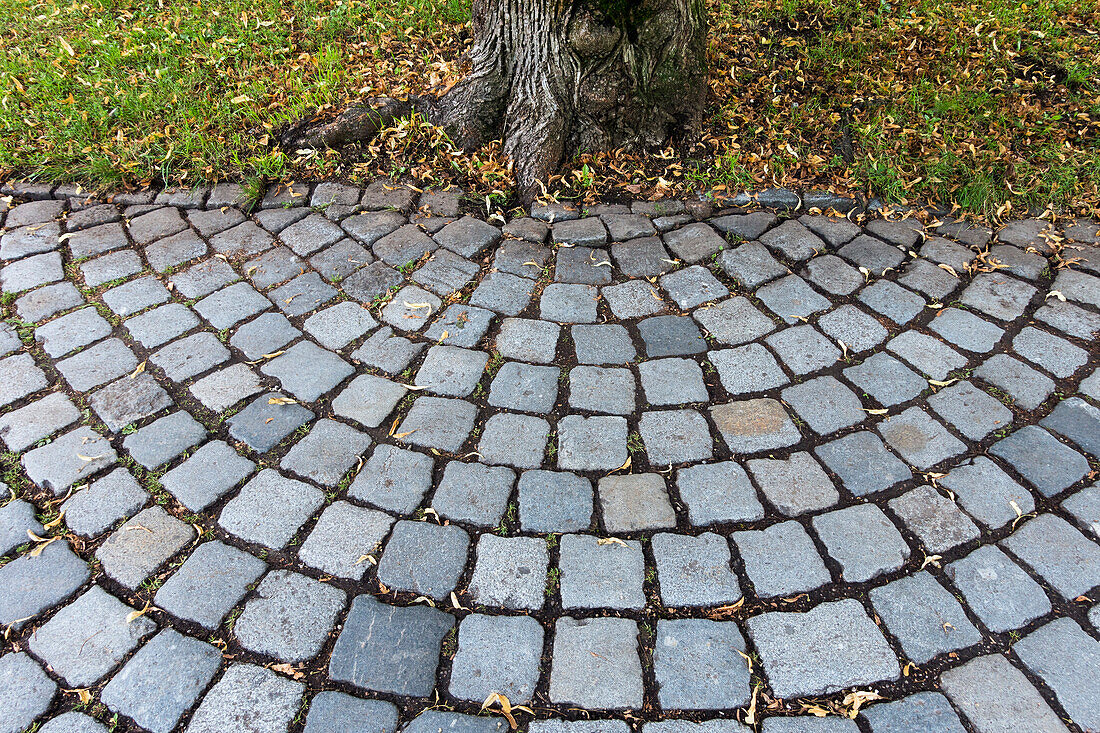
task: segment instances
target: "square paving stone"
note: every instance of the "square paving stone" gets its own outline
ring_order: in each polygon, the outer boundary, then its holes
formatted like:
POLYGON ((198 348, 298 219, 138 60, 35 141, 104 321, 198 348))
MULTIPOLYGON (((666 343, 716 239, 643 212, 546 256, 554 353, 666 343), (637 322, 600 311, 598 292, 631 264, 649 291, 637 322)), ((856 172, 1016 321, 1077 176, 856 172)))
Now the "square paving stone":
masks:
POLYGON ((377 553, 394 520, 388 514, 370 509, 358 507, 343 501, 337 501, 326 508, 299 550, 299 557, 303 562, 328 574, 360 581, 369 566, 361 560, 367 555, 377 553))
POLYGON ((954 494, 956 499, 967 512, 981 523, 992 529, 997 529, 1015 520, 1018 515, 1012 507, 1013 502, 1025 514, 1032 512, 1035 506, 1034 499, 1028 491, 1017 483, 999 467, 985 456, 978 456, 959 465, 939 480, 940 484, 954 494))
MULTIPOLYGON (((144 265, 137 253, 131 250, 121 250, 103 255, 80 265, 81 272, 88 287, 97 287, 106 283, 128 277, 143 271, 144 265)), ((62 279, 58 276, 55 280, 62 279)), ((42 280, 48 282, 54 280, 42 280)))
POLYGON ((127 226, 134 241, 139 244, 145 244, 152 241, 176 233, 188 227, 177 209, 173 207, 163 207, 128 220, 127 226))
POLYGON ((45 531, 41 524, 35 517, 35 506, 21 499, 12 499, 0 508, 0 555, 5 555, 22 545, 28 544, 30 540, 27 532, 32 532, 40 537, 45 531))
POLYGON ((194 309, 215 328, 219 330, 228 328, 270 307, 270 302, 245 282, 238 282, 209 295, 194 304, 194 309))
POLYGON ((221 651, 210 644, 184 636, 171 629, 164 629, 136 653, 102 691, 100 698, 102 703, 112 710, 130 718, 139 725, 155 733, 170 733, 180 719, 193 705, 219 669, 222 659, 221 651))
POLYGON ((560 370, 555 367, 533 366, 517 362, 507 362, 499 370, 491 385, 488 403, 493 406, 534 413, 545 414, 551 411, 557 399, 560 370))
POLYGON ((734 454, 748 454, 792 446, 802 439, 801 433, 780 402, 773 399, 754 399, 732 402, 711 408, 711 415, 726 444, 734 454))
POLYGON ((116 463, 118 456, 107 440, 90 428, 81 426, 40 447, 23 454, 22 463, 28 478, 38 487, 52 491, 56 497, 62 495, 73 485, 116 463))
POLYGON ((93 685, 118 666, 127 655, 140 644, 141 640, 156 629, 156 624, 144 615, 128 622, 127 617, 133 610, 116 599, 98 586, 93 585, 89 590, 55 614, 51 620, 36 630, 29 642, 30 650, 41 659, 70 687, 80 688, 93 685), (73 642, 77 639, 84 640, 79 645, 73 642))
POLYGON ((1001 545, 1026 564, 1067 600, 1075 599, 1100 584, 1100 547, 1089 540, 1063 518, 1050 514, 1044 514, 1023 524, 1012 534, 1002 541, 1001 545))
POLYGON ((438 733, 445 730, 451 733, 504 733, 508 728, 507 722, 500 718, 489 718, 451 712, 445 712, 428 709, 417 716, 408 726, 403 729, 403 733, 438 733))
POLYGON ((848 351, 858 353, 874 348, 884 341, 890 334, 878 321, 852 304, 845 304, 819 318, 818 325, 825 333, 839 343, 843 343, 848 351))
POLYGON ((206 437, 206 429, 187 413, 180 411, 159 419, 129 435, 123 440, 123 445, 135 460, 147 469, 153 469, 171 460, 200 442, 206 437))
POLYGON ((651 405, 673 405, 707 401, 710 398, 703 379, 703 372, 697 363, 689 359, 675 358, 645 361, 639 365, 639 374, 646 400, 651 405))
POLYGON ((703 526, 719 523, 752 521, 764 518, 764 510, 743 468, 732 461, 718 463, 697 465, 678 470, 676 476, 677 487, 681 501, 686 505, 690 523, 696 526, 703 526))
POLYGON ((415 286, 408 286, 401 289, 381 311, 382 320, 395 328, 409 332, 415 332, 424 328, 431 316, 439 310, 441 302, 436 296, 415 286))
POLYGON ((442 297, 461 289, 475 277, 480 269, 478 265, 447 250, 439 250, 430 256, 426 263, 413 273, 412 279, 434 293, 442 297))
POLYGON ((299 529, 324 503, 324 493, 308 484, 284 477, 273 469, 264 469, 248 482, 234 498, 222 509, 218 522, 228 532, 249 542, 261 544, 276 550, 283 548, 292 539, 299 529))
POLYGON ((1021 316, 1037 290, 1032 286, 1001 273, 983 273, 977 275, 960 296, 960 303, 1003 321, 1012 321, 1021 316))
POLYGON ((230 666, 222 677, 209 691, 195 712, 185 733, 223 733, 228 730, 244 733, 285 733, 300 710, 304 684, 290 680, 266 668, 240 663, 230 666))
POLYGON ((537 470, 530 470, 522 473, 517 485, 520 525, 525 532, 548 533, 575 532, 589 529, 593 513, 593 487, 588 479, 572 473, 537 470))
POLYGON ((158 305, 168 301, 170 297, 169 293, 159 281, 152 277, 143 277, 118 286, 104 292, 101 297, 104 303, 117 315, 124 318, 154 305, 158 305))
POLYGON ((386 263, 394 267, 399 267, 418 260, 427 253, 434 252, 439 246, 434 240, 429 237, 414 224, 406 224, 377 240, 372 247, 374 255, 386 263))
POLYGON ((766 211, 758 211, 742 215, 735 214, 723 216, 713 220, 713 224, 720 230, 737 238, 747 240, 755 240, 766 231, 777 223, 778 219, 773 213, 766 211))
POLYGON ((1012 340, 1012 348, 1017 354, 1042 367, 1059 378, 1068 378, 1089 360, 1087 352, 1063 339, 1028 325, 1012 340))
MULTIPOLYGON (((138 363, 133 353, 120 339, 112 338, 103 341, 75 355, 56 363, 57 369, 74 391, 87 392, 120 376, 133 372, 138 363)), ((5 366, 24 363, 14 361, 18 356, 4 361, 5 366)), ((17 375, 17 384, 31 381, 25 376, 17 375)), ((42 383, 39 389, 46 386, 43 379, 33 381, 42 383)), ((29 366, 24 368, 25 373, 29 375, 31 371, 29 366)))
POLYGON ((634 620, 619 618, 576 619, 566 616, 556 621, 552 668, 550 677, 549 698, 555 704, 573 705, 589 709, 636 709, 641 707, 643 700, 642 669, 637 648, 637 624, 634 620))
POLYGON ((842 352, 826 336, 809 324, 791 327, 767 337, 765 341, 779 356, 785 365, 798 375, 804 375, 830 367, 841 358, 842 352))
POLYGON ((88 307, 67 314, 38 327, 34 330, 35 341, 41 344, 47 355, 54 358, 61 357, 75 349, 88 345, 111 334, 112 326, 100 316, 94 307, 88 307))
POLYGON ((552 283, 544 289, 540 302, 540 313, 543 320, 561 323, 594 323, 597 318, 598 291, 594 286, 580 284, 552 283))
POLYGON ((628 364, 636 358, 637 353, 628 333, 623 326, 615 324, 602 324, 600 325, 579 325, 571 327, 571 333, 578 362, 582 364, 628 364))
POLYGON ((925 260, 918 259, 910 262, 905 268, 898 280, 900 284, 938 300, 945 298, 956 290, 960 284, 959 277, 925 260))
POLYGON ((273 248, 246 262, 243 266, 248 278, 256 288, 264 289, 277 284, 285 282, 305 272, 306 268, 305 263, 287 247, 282 246, 273 248))
POLYGON ((157 592, 154 600, 155 604, 175 616, 195 623, 208 630, 214 630, 246 594, 250 586, 258 580, 267 567, 263 561, 243 551, 216 541, 202 543, 172 576, 168 578, 157 592))
POLYGON ((217 258, 211 258, 172 276, 170 282, 175 285, 175 290, 185 298, 201 298, 230 283, 240 278, 229 264, 217 258))
POLYGON ((889 507, 913 534, 933 553, 941 554, 979 538, 980 532, 976 525, 951 501, 929 486, 920 486, 905 493, 889 502, 889 507))
POLYGON ((750 530, 734 532, 730 535, 744 561, 747 574, 759 597, 789 596, 813 590, 831 582, 832 578, 803 526, 791 520, 768 527, 763 530, 750 530))
POLYGON ((477 409, 473 404, 461 400, 427 396, 421 396, 414 403, 396 431, 396 435, 404 435, 400 439, 409 444, 455 453, 460 449, 473 429, 477 409))
POLYGON ((968 439, 978 441, 994 431, 1006 428, 1012 424, 1012 412, 997 400, 985 392, 978 389, 969 382, 963 381, 952 385, 928 397, 929 406, 942 418, 947 421, 968 439))
POLYGON ((498 413, 487 420, 477 450, 485 463, 507 465, 522 469, 532 469, 541 466, 551 430, 548 421, 538 417, 508 413, 498 413))
POLYGON ((162 486, 186 507, 195 512, 201 511, 217 500, 252 472, 255 466, 253 462, 238 455, 229 445, 222 441, 213 441, 204 445, 178 466, 165 474, 161 480, 162 486))
POLYGON ((941 688, 976 730, 1002 733, 1018 730, 1020 720, 1027 720, 1030 730, 1054 733, 1068 730, 1025 676, 999 653, 976 658, 958 668, 947 670, 941 677, 941 688))
POLYGON ((131 516, 149 501, 149 496, 127 470, 120 468, 112 471, 103 477, 78 490, 61 505, 65 515, 65 524, 77 534, 87 537, 94 537, 104 532, 120 519, 131 516))
POLYGON ((516 610, 539 611, 544 603, 549 554, 546 542, 542 538, 522 537, 498 537, 490 533, 484 533, 479 538, 477 545, 477 557, 469 585, 469 594, 472 600, 479 604, 516 610))
POLYGON ((396 706, 391 702, 379 700, 363 700, 344 693, 332 691, 323 691, 314 696, 310 706, 303 733, 338 733, 342 731, 356 730, 360 733, 395 733, 397 729, 398 712, 396 706))
POLYGON ((663 239, 668 249, 672 251, 677 258, 689 263, 695 263, 705 259, 726 248, 726 241, 709 226, 704 223, 693 223, 679 229, 673 230, 663 235, 663 239))
POLYGON ((676 516, 670 501, 664 479, 659 473, 605 476, 599 480, 598 488, 600 504, 602 509, 604 528, 611 533, 624 533, 676 527, 676 516))
POLYGON ((233 632, 242 646, 247 650, 291 663, 309 660, 318 655, 347 601, 345 592, 330 585, 299 574, 283 570, 274 570, 265 577, 234 623, 233 632))
POLYGON ((433 459, 427 455, 386 445, 379 445, 360 471, 349 489, 349 496, 398 514, 411 514, 419 505, 432 483, 433 459))
POLYGON ((1100 729, 1100 681, 1093 672, 1100 663, 1100 644, 1071 619, 1061 618, 1052 621, 1013 645, 1013 649, 1027 667, 1053 691, 1058 701, 1079 727, 1084 730, 1100 729))
POLYGON ((825 546, 828 554, 841 565, 843 582, 866 582, 886 573, 900 569, 910 556, 910 550, 899 531, 881 510, 874 503, 853 506, 812 517, 813 528, 825 546))
POLYGON ((193 230, 186 230, 177 234, 161 239, 146 246, 144 252, 147 260, 156 272, 163 273, 173 268, 204 256, 208 253, 208 246, 193 230))
POLYGON ((458 649, 453 661, 450 682, 450 692, 457 698, 474 702, 483 702, 494 692, 502 694, 513 704, 522 704, 531 701, 538 681, 543 642, 543 629, 535 619, 526 616, 512 617, 471 614, 461 621, 458 634, 458 649), (499 639, 508 639, 508 644, 500 644, 499 639))
POLYGON ((486 353, 453 346, 438 345, 429 348, 427 355, 415 378, 415 385, 444 396, 455 397, 465 397, 472 393, 480 380, 490 357, 486 353))
POLYGON ((1027 410, 1036 410, 1056 388, 1053 380, 1006 354, 996 354, 988 359, 973 372, 975 376, 995 386, 1012 398, 1017 405, 1027 410))
POLYGON ((611 261, 606 250, 602 249, 592 249, 588 247, 572 247, 574 248, 558 249, 554 273, 554 281, 561 283, 573 283, 593 285, 609 284, 612 280, 611 261))
POLYGON ((160 505, 155 505, 140 512, 116 530, 97 550, 95 555, 102 565, 107 576, 133 591, 173 556, 186 547, 195 538, 195 531, 191 526, 170 515, 160 505))
POLYGON ((565 470, 594 471, 611 471, 619 468, 625 463, 628 456, 627 445, 627 424, 625 418, 613 416, 593 416, 567 415, 558 421, 558 467, 565 470))
POLYGON ((1100 457, 1100 409, 1076 396, 1061 401, 1049 415, 1041 421, 1043 427, 1071 440, 1089 454, 1100 457))
POLYGON ((655 535, 652 540, 652 551, 655 559, 662 603, 668 608, 722 606, 736 602, 742 595, 738 580, 731 568, 731 554, 727 540, 716 534, 708 532, 696 537, 686 535, 663 533, 655 535))
POLYGON ((775 330, 776 325, 772 318, 759 311, 747 298, 739 296, 724 301, 716 306, 708 306, 695 310, 692 317, 708 334, 722 344, 737 345, 755 340, 775 330))
POLYGON ((289 348, 286 352, 261 366, 261 372, 279 380, 283 387, 300 400, 312 402, 333 389, 354 372, 353 367, 337 355, 310 342, 304 341, 289 348))
POLYGON ((465 531, 454 525, 441 526, 422 521, 403 520, 396 523, 378 566, 378 581, 395 590, 411 592, 444 601, 455 588, 465 568, 470 538, 465 531))
POLYGON ((633 414, 636 405, 634 376, 630 370, 622 368, 610 368, 586 366, 578 366, 569 371, 569 404, 571 408, 623 415, 633 414))
POLYGON ((858 424, 867 418, 858 397, 832 376, 823 376, 784 389, 781 394, 784 401, 816 432, 821 435, 829 434, 858 424))
POLYGON ((825 718, 803 715, 790 717, 773 716, 764 720, 761 729, 762 733, 856 733, 859 729, 855 722, 844 718, 831 717, 825 718))
POLYGON ((832 481, 819 464, 809 453, 799 452, 790 455, 789 459, 753 459, 746 463, 756 482, 770 503, 786 516, 795 516, 833 506, 839 499, 839 495, 832 481))
POLYGON ((760 288, 755 294, 765 305, 788 324, 793 324, 814 314, 828 309, 832 305, 829 301, 811 288, 806 282, 796 275, 789 275, 781 279, 760 288))
POLYGON ((242 351, 247 359, 255 360, 278 351, 288 343, 301 335, 301 331, 292 326, 284 315, 269 311, 240 326, 230 339, 230 345, 242 351))
POLYGON ((705 268, 697 264, 671 273, 664 276, 660 279, 661 286, 681 310, 689 310, 708 302, 719 300, 729 295, 729 290, 723 285, 705 268))
POLYGON ((379 325, 367 309, 355 303, 343 302, 311 315, 304 323, 305 330, 325 348, 335 350, 343 348, 379 325))
POLYGON ((657 277, 673 269, 675 262, 663 245, 660 238, 653 236, 648 236, 615 243, 611 248, 611 254, 617 268, 626 276, 632 278, 657 277))
POLYGON ((308 434, 294 445, 281 460, 280 467, 329 487, 335 487, 371 445, 371 440, 368 435, 342 423, 327 419, 321 419, 315 423, 308 434))
POLYGON ((962 733, 966 730, 945 696, 939 693, 921 692, 893 702, 878 703, 861 711, 861 716, 869 723, 872 733, 905 733, 909 731, 923 731, 927 733, 962 733))
POLYGON ((1041 586, 994 545, 981 546, 965 557, 946 566, 945 574, 963 595, 969 608, 991 632, 1000 633, 1017 629, 1050 612, 1051 604, 1041 586))
POLYGON ((540 244, 546 238, 533 235, 532 241, 506 240, 498 247, 495 253, 492 264, 495 270, 537 280, 543 268, 552 257, 552 250, 540 244))
POLYGON ((805 260, 826 249, 825 243, 797 220, 789 219, 778 226, 758 236, 759 241, 788 260, 797 261, 805 260))
POLYGON ((336 289, 325 283, 317 273, 311 272, 299 276, 284 285, 275 288, 267 293, 268 298, 281 310, 289 316, 298 316, 311 313, 335 298, 339 293, 336 289))
POLYGON ((741 654, 745 652, 744 638, 735 623, 695 619, 658 620, 653 658, 654 669, 658 687, 658 699, 663 710, 714 710, 735 708, 746 704, 750 697, 750 675, 748 667, 741 654))
POLYGON ((898 483, 912 478, 912 472, 900 459, 888 452, 879 437, 867 430, 850 434, 831 442, 820 445, 814 449, 814 453, 826 466, 840 478, 843 487, 856 496, 863 496, 890 488, 898 483))
POLYGON ((655 233, 654 227, 648 218, 639 214, 634 213, 630 214, 609 214, 601 217, 609 232, 613 241, 626 241, 640 237, 649 236, 655 233))
POLYGON ((437 609, 421 605, 400 607, 386 605, 365 594, 356 597, 335 645, 329 665, 329 676, 334 680, 348 682, 357 687, 372 691, 427 698, 435 686, 435 677, 442 640, 454 624, 454 617, 437 609))
POLYGON ((432 323, 424 334, 427 339, 441 343, 445 341, 448 345, 469 348, 476 346, 488 330, 495 315, 491 311, 462 304, 452 304, 438 317, 432 323))
POLYGON ((588 246, 600 246, 606 244, 608 240, 607 231, 598 217, 587 217, 579 219, 565 220, 554 222, 551 227, 553 243, 557 244, 588 246))
POLYGON ((38 556, 25 554, 0 567, 0 584, 6 591, 0 598, 0 624, 17 630, 33 617, 71 596, 86 582, 90 575, 89 567, 85 561, 73 553, 67 541, 62 540, 49 543, 38 556))
POLYGON ((544 364, 554 362, 557 344, 561 329, 559 325, 544 321, 516 318, 507 318, 502 322, 500 331, 495 341, 498 352, 505 358, 544 364))
MULTIPOLYGON (((4 293, 19 293, 36 287, 45 284, 59 281, 64 279, 60 253, 56 252, 50 252, 18 260, 0 269, 0 282, 4 293)), ((94 287, 113 278, 88 283, 89 287, 94 287)), ((97 280, 96 276, 93 272, 92 281, 97 280)))
POLYGON ((36 719, 48 710, 57 692, 57 686, 31 657, 21 652, 12 652, 0 657, 0 687, 3 691, 0 701, 3 706, 0 715, 0 729, 14 733, 30 728, 36 719))
POLYGON ((127 320, 125 326, 135 341, 146 348, 151 349, 156 348, 199 325, 199 319, 191 310, 178 303, 169 303, 127 320))
POLYGON ((434 235, 434 239, 441 246, 466 258, 471 258, 497 243, 501 237, 501 233, 499 229, 485 222, 469 216, 465 216, 448 224, 434 235))
POLYGON ((508 316, 516 316, 527 307, 531 300, 535 286, 535 281, 503 272, 490 272, 479 284, 470 297, 469 304, 496 312, 508 316))
POLYGON ((202 405, 213 412, 221 412, 242 400, 259 392, 261 388, 259 379, 246 364, 233 364, 219 371, 214 372, 190 385, 189 390, 202 405))
POLYGON ((246 206, 246 202, 242 199, 222 206, 212 206, 207 210, 193 210, 188 212, 187 217, 190 223, 205 236, 210 236, 245 221, 246 217, 239 209, 231 207, 238 205, 246 206))
POLYGON ((150 358, 153 364, 161 368, 169 379, 178 382, 185 381, 229 360, 231 354, 212 332, 202 331, 170 343, 152 354, 150 358))
POLYGON ((731 396, 736 396, 766 391, 789 384, 789 379, 775 358, 765 347, 759 344, 749 344, 731 349, 710 351, 707 357, 716 369, 723 386, 731 396))
POLYGON ((432 501, 432 507, 448 519, 487 528, 499 526, 504 515, 515 479, 515 473, 510 469, 498 466, 491 467, 476 463, 465 463, 458 461, 452 461, 447 464, 432 501))
POLYGON ((1076 451, 1062 443, 1041 427, 1032 425, 1023 427, 990 447, 990 453, 1006 461, 1045 496, 1053 496, 1068 488, 1085 476, 1090 469, 1086 458, 1076 451))
POLYGON ((937 583, 926 570, 913 575, 896 580, 884 586, 872 589, 869 594, 876 613, 883 619, 887 628, 899 642, 905 655, 916 664, 923 664, 940 655, 975 645, 982 641, 981 635, 968 619, 962 607, 953 595, 937 583))
POLYGON ((901 670, 898 661, 879 629, 868 617, 862 605, 853 598, 818 605, 807 613, 770 612, 751 618, 747 622, 750 635, 760 655, 763 668, 774 694, 785 698, 826 694, 861 685, 900 678, 901 670))
POLYGON ((707 460, 713 456, 713 443, 708 425, 703 415, 694 410, 644 411, 639 421, 639 431, 651 464, 660 466, 707 460))
POLYGON ((884 274, 888 270, 897 268, 904 260, 904 253, 898 248, 887 244, 873 237, 866 235, 860 235, 839 249, 838 254, 856 265, 870 270, 876 276, 884 274))
POLYGON ((290 434, 314 418, 314 413, 299 404, 288 404, 288 398, 277 393, 267 393, 254 400, 247 406, 227 420, 230 436, 260 453, 269 451, 290 434))
POLYGON ((654 315, 665 311, 666 307, 660 296, 652 286, 643 281, 629 281, 620 285, 606 286, 601 289, 601 293, 615 317, 621 319, 628 319, 639 318, 654 315))
POLYGON ((284 229, 279 234, 280 239, 285 243, 298 255, 306 256, 343 238, 344 232, 339 226, 321 214, 312 214, 284 229))
POLYGON ((596 537, 589 535, 567 534, 561 538, 559 560, 561 601, 563 609, 643 609, 647 603, 643 589, 645 574, 645 561, 640 543, 636 541, 600 544, 596 537))
POLYGON ((157 384, 153 377, 146 373, 139 375, 132 379, 120 379, 111 384, 96 391, 88 399, 90 406, 112 432, 118 432, 133 423, 171 406, 172 400, 164 389, 157 384))
POLYGON ((931 336, 913 330, 902 333, 887 343, 888 349, 931 378, 942 381, 946 379, 951 371, 967 366, 967 359, 952 348, 931 336))
POLYGON ((899 325, 905 325, 915 318, 924 309, 925 303, 923 298, 891 281, 879 280, 864 288, 858 296, 860 301, 882 315, 899 325))
POLYGON ((10 452, 21 452, 32 446, 37 442, 77 422, 81 416, 80 410, 61 392, 53 392, 38 400, 30 403, 23 407, 9 412, 0 417, 0 436, 10 452))
MULTIPOLYGON (((60 226, 57 222, 38 225, 29 225, 8 231, 0 237, 0 258, 8 260, 53 250, 59 246, 60 226)), ((92 250, 100 242, 109 242, 108 248, 123 246, 127 243, 120 224, 105 224, 100 227, 91 228, 70 239, 69 244, 71 250, 82 249, 92 250)), ((90 250, 85 256, 95 253, 90 250)))
POLYGON ((373 257, 366 248, 349 238, 346 238, 310 257, 310 264, 328 281, 334 283, 340 282, 361 267, 374 261, 373 257))
POLYGON ((696 324, 687 316, 657 316, 643 320, 638 323, 638 329, 645 345, 647 356, 653 358, 668 356, 681 356, 702 353, 707 350, 706 342, 696 324))
POLYGON ((908 248, 914 247, 920 240, 920 232, 924 230, 919 221, 908 219, 897 221, 893 221, 882 219, 877 219, 867 222, 867 230, 893 244, 908 248))
POLYGON ((718 263, 725 273, 746 288, 756 288, 765 283, 791 273, 787 267, 779 262, 771 255, 766 247, 758 242, 748 242, 730 250, 723 251, 718 258, 718 263))
POLYGON ((846 263, 839 257, 827 254, 811 259, 804 269, 805 277, 829 293, 842 296, 850 295, 862 286, 865 281, 864 276, 857 270, 846 263))
POLYGON ((929 328, 960 348, 977 353, 986 353, 994 349, 1004 333, 1003 329, 965 310, 954 308, 948 308, 941 311, 929 324, 929 328))
POLYGON ((1100 278, 1076 270, 1067 269, 1059 271, 1052 288, 1063 293, 1068 299, 1100 309, 1100 278))
POLYGON ((881 352, 872 355, 858 365, 843 369, 844 376, 864 392, 884 406, 891 407, 908 401, 920 395, 929 384, 925 380, 892 356, 881 352))
POLYGON ((957 439, 919 407, 911 407, 898 415, 886 418, 878 424, 877 429, 887 444, 896 451, 911 465, 919 469, 926 470, 948 459, 964 453, 967 448, 963 442, 957 439))

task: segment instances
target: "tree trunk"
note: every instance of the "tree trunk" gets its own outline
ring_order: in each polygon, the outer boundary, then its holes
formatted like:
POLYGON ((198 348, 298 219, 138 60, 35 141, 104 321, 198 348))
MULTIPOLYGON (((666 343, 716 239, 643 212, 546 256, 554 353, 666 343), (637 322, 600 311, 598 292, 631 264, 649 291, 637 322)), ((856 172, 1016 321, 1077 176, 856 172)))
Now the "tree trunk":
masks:
POLYGON ((577 152, 625 148, 639 151, 698 134, 707 90, 705 0, 472 0, 474 43, 468 54, 470 73, 441 98, 418 98, 407 103, 382 99, 370 107, 354 108, 327 125, 294 134, 285 142, 296 147, 334 147, 352 140, 371 137, 392 118, 415 109, 446 130, 457 144, 468 149, 501 137, 513 162, 521 197, 526 203, 542 192, 545 179, 577 152))

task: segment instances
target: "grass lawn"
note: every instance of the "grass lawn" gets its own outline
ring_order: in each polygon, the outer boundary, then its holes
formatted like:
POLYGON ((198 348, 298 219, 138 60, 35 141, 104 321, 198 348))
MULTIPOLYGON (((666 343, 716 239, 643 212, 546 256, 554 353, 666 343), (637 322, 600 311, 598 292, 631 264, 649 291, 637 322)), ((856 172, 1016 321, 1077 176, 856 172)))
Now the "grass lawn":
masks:
MULTIPOLYGON (((780 184, 879 194, 893 201, 929 199, 983 216, 1050 204, 1086 214, 1100 208, 1100 11, 1095 0, 919 0, 897 4, 851 0, 711 0, 711 111, 702 145, 651 156, 600 153, 576 160, 551 187, 570 197, 639 197, 697 186, 735 191, 780 184)), ((318 109, 337 109, 364 96, 409 94, 448 84, 461 73, 456 62, 469 39, 468 0, 183 0, 109 1, 0 0, 0 179, 10 174, 111 186, 241 180, 257 187, 272 180, 331 177, 359 180, 379 173, 414 176, 426 185, 454 182, 480 194, 507 193, 512 180, 498 145, 465 154, 454 150, 439 131, 410 118, 347 159, 331 153, 286 156, 275 147, 273 130, 318 109)))

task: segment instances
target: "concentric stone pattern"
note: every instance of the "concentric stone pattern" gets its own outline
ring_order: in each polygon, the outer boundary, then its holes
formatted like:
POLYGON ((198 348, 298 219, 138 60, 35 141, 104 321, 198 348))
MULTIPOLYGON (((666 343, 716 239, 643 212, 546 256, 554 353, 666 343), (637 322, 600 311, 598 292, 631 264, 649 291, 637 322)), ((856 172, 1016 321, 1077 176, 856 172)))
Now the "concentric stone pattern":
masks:
POLYGON ((994 232, 946 218, 827 217, 667 202, 585 209, 550 205, 504 223, 462 214, 484 203, 380 181, 363 190, 331 183, 272 190, 249 212, 236 186, 88 199, 77 187, 9 186, 0 245, 5 323, 0 336, 0 424, 12 497, 0 510, 0 730, 301 731, 506 731, 509 704, 520 729, 533 733, 716 732, 1100 730, 1100 486, 1100 379, 1095 334, 1100 328, 1100 241, 1097 224, 1024 220, 994 232))

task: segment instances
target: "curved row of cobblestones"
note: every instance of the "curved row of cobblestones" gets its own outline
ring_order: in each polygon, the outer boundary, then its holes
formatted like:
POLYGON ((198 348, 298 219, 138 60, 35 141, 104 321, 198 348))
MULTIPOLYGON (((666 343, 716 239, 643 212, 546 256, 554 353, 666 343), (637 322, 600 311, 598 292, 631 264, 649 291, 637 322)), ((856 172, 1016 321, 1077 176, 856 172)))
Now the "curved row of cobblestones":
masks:
POLYGON ((1093 222, 1018 221, 996 232, 945 218, 848 218, 667 202, 589 208, 541 207, 502 226, 466 215, 458 192, 426 192, 379 182, 363 190, 330 183, 272 191, 249 213, 237 186, 92 198, 75 187, 9 186, 0 202, 0 275, 6 323, 0 331, 0 427, 9 500, 0 509, 0 731, 325 731, 506 731, 504 708, 529 733, 722 733, 726 732, 1100 730, 1100 373, 1100 232, 1093 222))

